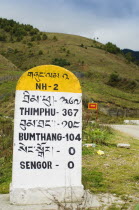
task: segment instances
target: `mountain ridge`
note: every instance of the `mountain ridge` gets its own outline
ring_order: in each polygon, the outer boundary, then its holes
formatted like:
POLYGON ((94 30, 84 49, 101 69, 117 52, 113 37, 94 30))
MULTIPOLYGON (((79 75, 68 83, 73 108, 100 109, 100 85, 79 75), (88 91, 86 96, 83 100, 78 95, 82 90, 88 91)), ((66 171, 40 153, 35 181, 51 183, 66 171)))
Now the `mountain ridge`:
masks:
POLYGON ((137 62, 135 63, 139 65, 139 51, 135 51, 131 49, 125 48, 127 49, 123 49, 122 51, 126 56, 129 52, 130 53, 132 57, 132 61, 137 62))

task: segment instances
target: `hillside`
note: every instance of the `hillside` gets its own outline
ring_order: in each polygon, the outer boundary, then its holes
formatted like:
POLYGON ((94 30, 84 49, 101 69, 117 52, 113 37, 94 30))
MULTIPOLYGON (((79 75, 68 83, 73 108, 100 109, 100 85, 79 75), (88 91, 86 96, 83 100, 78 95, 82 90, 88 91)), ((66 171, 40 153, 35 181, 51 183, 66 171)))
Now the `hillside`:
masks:
POLYGON ((132 60, 138 64, 139 64, 139 51, 134 51, 130 49, 124 49, 122 50, 125 55, 128 53, 130 53, 132 57, 132 60))
MULTIPOLYGON (((111 115, 139 116, 139 67, 131 62, 130 64, 121 53, 113 54, 109 53, 105 46, 95 40, 73 35, 41 32, 29 25, 25 25, 14 22, 12 22, 15 31, 5 29, 5 25, 1 27, 1 33, 5 35, 6 39, 0 42, 0 53, 3 57, 1 65, 5 66, 5 69, 0 67, 0 74, 5 76, 14 75, 14 79, 7 79, 4 83, 2 80, 0 88, 2 96, 4 89, 8 95, 8 98, 4 99, 0 96, 2 98, 0 112, 1 115, 8 115, 13 116, 13 106, 15 85, 18 77, 23 72, 35 66, 51 64, 62 66, 74 72, 78 76, 82 86, 83 94, 83 102, 85 113, 87 113, 87 103, 93 100, 99 103, 100 111, 106 114, 111 115), (6 108, 9 104, 9 98, 10 96, 11 109, 6 108), (12 63, 10 68, 6 67, 9 64, 12 63), (20 33, 16 33, 16 28, 20 33), (131 113, 127 112, 131 109, 131 113), (12 34, 12 40, 11 37, 11 32, 12 34), (23 26, 23 30, 21 30, 23 26)), ((7 21, 6 24, 12 24, 7 21)))

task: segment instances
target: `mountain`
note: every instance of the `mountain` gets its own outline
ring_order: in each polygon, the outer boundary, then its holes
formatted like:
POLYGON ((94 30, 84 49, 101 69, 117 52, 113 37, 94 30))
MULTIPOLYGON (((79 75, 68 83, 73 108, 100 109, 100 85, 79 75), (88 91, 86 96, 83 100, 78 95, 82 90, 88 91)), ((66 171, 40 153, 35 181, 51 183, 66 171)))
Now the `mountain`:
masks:
POLYGON ((132 58, 133 56, 133 61, 135 61, 138 65, 139 63, 139 51, 134 51, 130 49, 124 49, 122 50, 125 55, 128 53, 131 53, 132 58))
POLYGON ((138 116, 139 104, 139 67, 126 59, 117 47, 111 43, 104 45, 94 40, 79 36, 66 34, 42 32, 30 25, 26 25, 18 23, 12 20, 2 19, 1 17, 0 22, 0 55, 2 60, 0 70, 0 104, 1 102, 0 111, 0 115, 4 117, 4 115, 13 117, 14 109, 14 93, 17 80, 23 72, 33 67, 40 65, 46 65, 50 64, 63 66, 77 75, 81 83, 83 94, 83 109, 84 117, 91 117, 96 115, 88 110, 87 107, 87 103, 91 101, 99 102, 100 118, 104 114, 112 116, 129 116, 128 110, 135 110, 130 116, 138 116))

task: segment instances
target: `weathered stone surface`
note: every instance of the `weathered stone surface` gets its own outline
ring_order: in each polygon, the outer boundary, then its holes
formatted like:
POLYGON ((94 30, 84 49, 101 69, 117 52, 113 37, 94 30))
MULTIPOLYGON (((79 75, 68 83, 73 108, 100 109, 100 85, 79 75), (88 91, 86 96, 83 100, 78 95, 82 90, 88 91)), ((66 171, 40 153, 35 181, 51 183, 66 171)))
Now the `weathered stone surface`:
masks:
POLYGON ((96 144, 94 143, 91 144, 87 143, 88 144, 83 144, 84 147, 96 147, 96 144))
POLYGON ((99 110, 105 114, 113 117, 139 117, 139 109, 130 109, 124 108, 114 107, 116 108, 108 107, 104 107, 104 106, 102 107, 100 106, 99 110))
POLYGON ((65 203, 67 202, 61 203, 55 202, 55 203, 48 205, 50 204, 40 204, 34 205, 36 204, 28 205, 21 205, 23 204, 18 205, 14 205, 10 204, 9 199, 9 194, 0 194, 0 210, 57 210, 70 209, 68 210, 75 209, 91 209, 89 208, 97 209, 106 209, 114 203, 122 205, 124 204, 124 201, 119 198, 115 195, 106 193, 107 194, 101 193, 103 194, 92 194, 88 192, 90 191, 84 191, 84 195, 83 200, 82 202, 78 201, 75 204, 74 202, 70 203, 65 203), (105 208, 104 207, 105 205, 105 208))
POLYGON ((130 144, 120 143, 118 143, 117 146, 119 148, 125 148, 130 149, 130 144))
POLYGON ((18 205, 18 204, 22 205, 37 204, 44 204, 51 205, 57 203, 57 204, 59 203, 68 202, 66 203, 73 202, 81 202, 84 194, 83 186, 82 185, 80 186, 66 187, 48 188, 33 188, 35 189, 28 188, 30 189, 20 188, 12 189, 12 187, 11 186, 10 199, 10 203, 18 205))

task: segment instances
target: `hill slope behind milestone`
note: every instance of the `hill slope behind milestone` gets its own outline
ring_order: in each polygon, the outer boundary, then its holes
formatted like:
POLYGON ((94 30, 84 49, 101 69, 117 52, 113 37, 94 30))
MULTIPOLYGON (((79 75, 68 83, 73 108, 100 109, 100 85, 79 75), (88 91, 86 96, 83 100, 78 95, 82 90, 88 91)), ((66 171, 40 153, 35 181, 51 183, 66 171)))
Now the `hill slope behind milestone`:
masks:
POLYGON ((15 86, 18 79, 22 73, 22 71, 17 68, 13 63, 1 55, 0 56, 0 115, 8 115, 13 116, 14 98, 15 86))
MULTIPOLYGON (((83 101, 84 109, 87 113, 87 103, 91 101, 99 102, 100 111, 107 114, 124 115, 138 116, 139 104, 139 67, 126 59, 120 51, 116 54, 109 53, 105 45, 100 43, 95 40, 73 35, 54 33, 45 33, 35 29, 31 26, 26 27, 26 25, 17 24, 15 27, 24 27, 24 33, 22 32, 20 36, 13 33, 11 38, 11 31, 7 32, 4 27, 0 30, 6 35, 6 41, 0 41, 0 53, 8 60, 7 63, 11 62, 12 64, 8 71, 0 67, 0 75, 11 75, 21 75, 21 73, 35 66, 52 64, 62 66, 73 72, 78 76, 82 86, 83 94, 83 101), (112 113, 108 112, 112 109, 112 113), (129 109, 132 113, 128 113, 129 109), (15 67, 13 72, 13 66, 15 67)), ((16 79, 12 81, 11 96, 10 102, 14 100, 13 96, 15 87, 16 79)), ((10 109, 6 110, 6 108, 1 108, 0 113, 13 115, 13 112, 10 112, 10 109)), ((10 79, 0 86, 8 90, 10 79)), ((6 98, 4 102, 8 105, 10 98, 6 98)), ((4 98, 0 95, 2 99, 4 98)), ((1 94, 3 94, 1 90, 1 94)), ((12 105, 11 108, 13 110, 12 105)))
POLYGON ((18 68, 7 59, 3 56, 1 54, 0 56, 0 72, 1 76, 7 74, 7 72, 8 70, 10 74, 12 71, 16 71, 17 69, 18 68))

